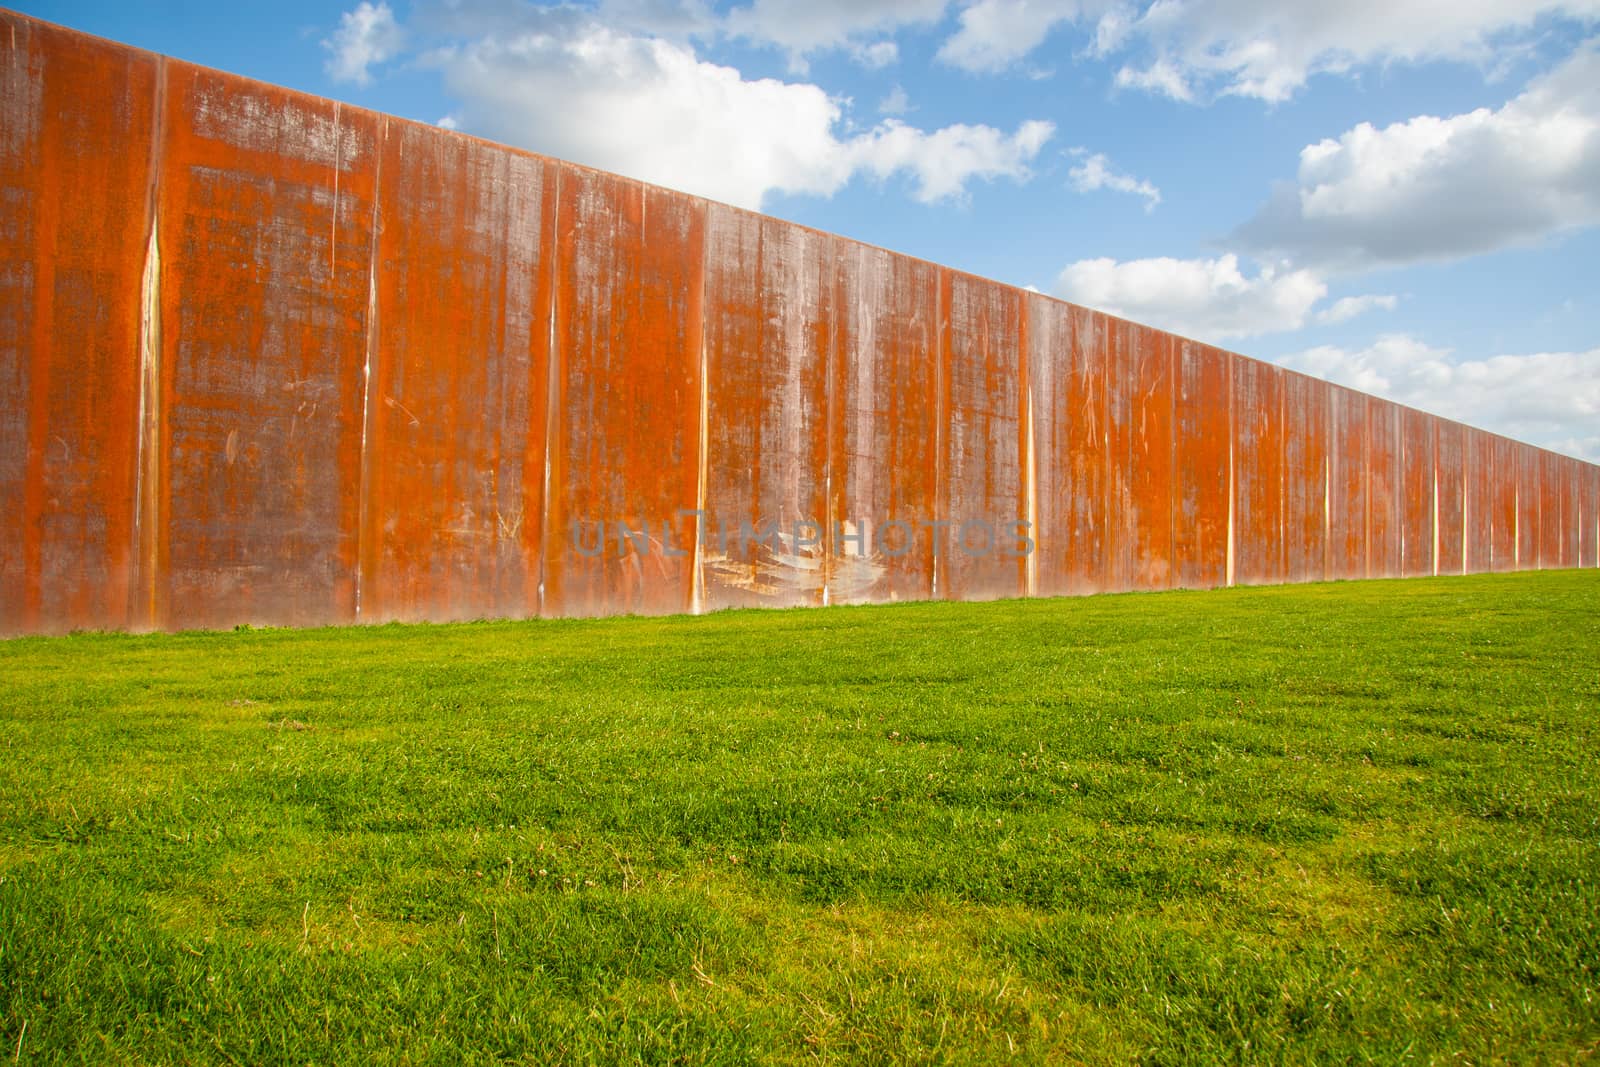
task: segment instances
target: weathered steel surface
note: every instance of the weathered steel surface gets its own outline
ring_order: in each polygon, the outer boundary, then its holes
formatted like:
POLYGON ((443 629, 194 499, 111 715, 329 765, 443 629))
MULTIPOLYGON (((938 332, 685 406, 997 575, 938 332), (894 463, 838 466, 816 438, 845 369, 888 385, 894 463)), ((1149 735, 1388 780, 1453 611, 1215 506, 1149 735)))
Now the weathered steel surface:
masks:
POLYGON ((876 249, 840 242, 837 261, 840 316, 834 384, 835 430, 830 448, 832 499, 829 506, 835 521, 859 524, 850 534, 870 536, 871 554, 852 554, 844 561, 854 578, 841 584, 839 601, 919 599, 933 595, 933 540, 922 524, 936 515, 938 470, 938 268, 876 249))
POLYGON ((957 272, 941 271, 941 301, 945 324, 940 360, 942 374, 940 430, 942 440, 937 527, 929 531, 938 537, 938 596, 948 599, 985 599, 1024 594, 1025 556, 1018 546, 1016 523, 1026 521, 1021 431, 1024 372, 1021 341, 1022 305, 1019 290, 957 272))
POLYGON ((364 401, 365 453, 359 611, 360 619, 453 619, 536 614, 543 538, 543 496, 555 166, 429 127, 384 121, 380 130, 370 365, 364 401))
MULTIPOLYGON (((826 235, 716 204, 707 207, 705 333, 707 395, 707 469, 701 549, 705 607, 819 605, 830 582, 828 482, 830 373, 836 319, 834 241, 826 235)), ((873 576, 852 573, 839 576, 855 595, 870 594, 873 576)))
POLYGON ((545 563, 544 611, 554 614, 658 613, 691 610, 701 434, 704 201, 596 171, 561 165, 558 183, 556 292, 553 313, 554 348, 550 396, 551 444, 545 563))
POLYGON ((1360 579, 1368 576, 1368 523, 1369 469, 1366 459, 1368 403, 1364 395, 1343 387, 1329 386, 1328 575, 1329 579, 1360 579))
POLYGON ((1234 366, 1232 398, 1233 420, 1234 580, 1240 584, 1278 583, 1286 580, 1286 540, 1284 534, 1284 437, 1287 430, 1283 414, 1284 374, 1279 368, 1241 358, 1234 366))
POLYGON ((1435 420, 1435 476, 1437 511, 1437 527, 1435 539, 1437 554, 1434 573, 1444 575, 1465 573, 1464 552, 1468 542, 1469 511, 1465 446, 1465 426, 1444 420, 1435 420))
POLYGON ((1331 514, 1330 385, 1324 381, 1291 372, 1283 372, 1284 433, 1284 530, 1286 579, 1292 582, 1320 581, 1329 576, 1332 564, 1329 558, 1331 514))
POLYGON ((1403 533, 1401 468, 1402 450, 1400 429, 1402 408, 1390 402, 1369 396, 1367 412, 1367 437, 1366 458, 1368 477, 1367 510, 1367 577, 1372 578, 1397 577, 1401 572, 1401 548, 1403 533))
POLYGON ((681 194, 172 61, 0 11, 0 432, 0 633, 717 609, 721 607, 984 597, 1600 565, 1600 468, 1056 300, 681 194))
POLYGON ((1120 444, 1112 457, 1113 483, 1122 487, 1113 493, 1112 540, 1118 547, 1119 575, 1114 576, 1121 587, 1150 590, 1171 588, 1174 583, 1174 431, 1177 393, 1174 350, 1180 343, 1169 334, 1143 326, 1129 325, 1118 398, 1120 410, 1125 402, 1125 416, 1110 420, 1120 444))
POLYGON ((127 626, 137 586, 136 515, 142 286, 148 245, 158 62, 155 58, 14 16, 0 15, 9 44, 0 56, 0 633, 127 626))
POLYGON ((1413 409, 1403 408, 1399 413, 1400 480, 1399 499, 1400 531, 1400 576, 1417 577, 1432 574, 1434 557, 1434 430, 1432 417, 1413 409))
POLYGON ((241 622, 310 624, 354 619, 363 386, 370 304, 372 209, 376 172, 376 122, 369 114, 192 66, 168 61, 161 96, 157 223, 160 322, 155 395, 149 404, 159 424, 147 445, 156 450, 154 623, 161 626, 226 626, 241 622))
POLYGON ((1175 389, 1173 431, 1173 586, 1185 588, 1211 588, 1226 585, 1228 578, 1230 499, 1218 489, 1230 485, 1230 373, 1235 357, 1225 351, 1185 339, 1174 339, 1175 389))

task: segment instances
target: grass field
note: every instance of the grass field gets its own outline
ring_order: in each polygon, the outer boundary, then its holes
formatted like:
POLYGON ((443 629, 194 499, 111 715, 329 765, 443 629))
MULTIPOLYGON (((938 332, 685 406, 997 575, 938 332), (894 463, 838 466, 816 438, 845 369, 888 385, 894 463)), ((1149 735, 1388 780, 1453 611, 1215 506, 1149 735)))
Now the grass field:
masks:
POLYGON ((23 1062, 960 1061, 1600 1061, 1600 573, 1592 571, 969 605, 929 604, 676 618, 17 640, 0 645, 0 1055, 23 1062))

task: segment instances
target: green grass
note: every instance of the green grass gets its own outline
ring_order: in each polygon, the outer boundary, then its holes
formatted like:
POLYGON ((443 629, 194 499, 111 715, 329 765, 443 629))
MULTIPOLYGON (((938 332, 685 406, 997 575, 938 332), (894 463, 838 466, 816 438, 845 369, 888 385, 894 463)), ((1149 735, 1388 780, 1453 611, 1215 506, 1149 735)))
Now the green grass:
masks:
POLYGON ((1591 571, 986 604, 930 604, 673 618, 18 640, 0 645, 0 1053, 28 1062, 952 1061, 1567 1062, 1597 1057, 1600 1035, 1600 573, 1591 571))

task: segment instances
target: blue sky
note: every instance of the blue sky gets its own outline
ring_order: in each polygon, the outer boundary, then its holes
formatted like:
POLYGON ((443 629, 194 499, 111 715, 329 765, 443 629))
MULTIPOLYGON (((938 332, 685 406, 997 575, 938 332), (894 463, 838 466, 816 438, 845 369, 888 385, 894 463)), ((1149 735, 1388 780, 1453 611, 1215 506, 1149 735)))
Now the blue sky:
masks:
POLYGON ((1457 0, 1447 5, 1371 0, 1316 5, 1254 0, 747 0, 715 4, 698 0, 426 0, 327 5, 20 3, 23 12, 195 62, 657 181, 1145 321, 1595 461, 1600 453, 1600 0, 1457 0))

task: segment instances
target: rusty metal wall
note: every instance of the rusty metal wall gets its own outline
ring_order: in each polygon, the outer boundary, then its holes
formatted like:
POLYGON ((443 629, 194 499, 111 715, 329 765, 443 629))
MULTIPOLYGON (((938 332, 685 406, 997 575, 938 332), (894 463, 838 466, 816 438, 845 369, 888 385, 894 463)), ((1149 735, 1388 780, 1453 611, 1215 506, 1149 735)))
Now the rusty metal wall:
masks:
POLYGON ((1077 306, 720 204, 128 49, 3 12, 9 48, 0 59, 0 633, 663 612, 931 598, 969 599, 1600 565, 1600 468, 1077 306))

